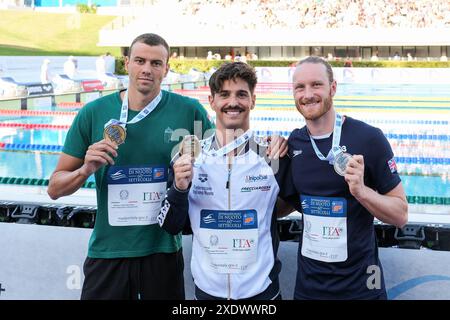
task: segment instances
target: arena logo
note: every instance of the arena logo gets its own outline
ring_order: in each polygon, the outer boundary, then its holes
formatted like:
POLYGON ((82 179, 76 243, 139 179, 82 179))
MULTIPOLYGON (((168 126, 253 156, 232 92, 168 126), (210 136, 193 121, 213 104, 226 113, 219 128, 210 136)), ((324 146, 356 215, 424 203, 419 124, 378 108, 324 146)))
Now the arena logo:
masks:
POLYGON ((27 87, 28 95, 31 96, 38 95, 51 94, 54 92, 52 84, 34 84, 32 85, 27 85, 27 87))

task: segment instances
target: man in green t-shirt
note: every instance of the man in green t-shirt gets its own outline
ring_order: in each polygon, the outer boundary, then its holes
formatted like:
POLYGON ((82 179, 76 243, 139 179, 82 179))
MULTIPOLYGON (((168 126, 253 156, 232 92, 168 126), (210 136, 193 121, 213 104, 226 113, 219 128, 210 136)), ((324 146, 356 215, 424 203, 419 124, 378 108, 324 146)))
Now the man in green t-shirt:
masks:
POLYGON ((161 90, 161 83, 168 71, 169 46, 164 39, 155 34, 144 34, 137 37, 132 43, 125 61, 125 66, 129 74, 129 89, 97 99, 86 105, 77 115, 67 135, 63 151, 56 168, 50 179, 48 193, 53 200, 74 193, 84 184, 90 175, 95 174, 97 197, 97 213, 95 226, 89 242, 88 256, 84 265, 85 278, 80 299, 184 299, 183 261, 180 235, 172 236, 159 227, 156 219, 167 189, 168 167, 179 137, 195 133, 199 136, 212 127, 205 110, 197 100, 161 90))

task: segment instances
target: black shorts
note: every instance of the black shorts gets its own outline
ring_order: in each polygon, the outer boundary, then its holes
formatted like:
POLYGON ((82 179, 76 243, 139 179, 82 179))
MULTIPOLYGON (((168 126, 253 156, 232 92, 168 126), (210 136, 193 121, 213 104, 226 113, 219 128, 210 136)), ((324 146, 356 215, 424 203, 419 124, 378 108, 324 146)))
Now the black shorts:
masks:
POLYGON ((184 263, 181 248, 178 252, 172 253, 158 253, 149 255, 144 257, 130 258, 105 259, 93 258, 86 258, 83 268, 85 278, 82 289, 81 300, 87 300, 109 299, 118 300, 136 300, 140 299, 153 300, 185 300, 183 269, 184 271, 184 263))

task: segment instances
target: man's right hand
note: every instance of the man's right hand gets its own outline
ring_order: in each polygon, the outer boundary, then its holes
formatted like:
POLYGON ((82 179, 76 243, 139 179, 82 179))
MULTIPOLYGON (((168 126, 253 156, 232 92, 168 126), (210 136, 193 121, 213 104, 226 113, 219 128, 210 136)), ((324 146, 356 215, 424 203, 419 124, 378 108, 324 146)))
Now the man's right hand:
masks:
POLYGON ((89 147, 86 153, 83 166, 80 169, 80 174, 87 177, 94 173, 101 167, 108 164, 114 165, 114 161, 112 157, 117 157, 117 151, 118 146, 114 143, 108 140, 104 139, 89 146, 89 147))
POLYGON ((184 154, 178 158, 175 162, 173 166, 175 181, 175 185, 178 190, 183 191, 187 190, 192 180, 193 174, 193 167, 192 158, 190 154, 184 154))

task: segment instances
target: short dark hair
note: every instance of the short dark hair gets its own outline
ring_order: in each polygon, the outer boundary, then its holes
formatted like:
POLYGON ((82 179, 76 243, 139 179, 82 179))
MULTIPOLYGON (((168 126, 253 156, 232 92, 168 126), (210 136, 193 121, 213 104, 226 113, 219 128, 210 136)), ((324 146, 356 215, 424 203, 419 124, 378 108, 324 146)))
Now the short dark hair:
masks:
POLYGON ((223 85, 225 81, 230 80, 242 79, 247 83, 252 94, 253 94, 255 88, 257 83, 257 77, 254 68, 243 62, 234 62, 230 63, 226 63, 220 66, 220 68, 213 73, 209 80, 209 85, 211 93, 213 96, 221 90, 223 85))
POLYGON ((160 36, 156 34, 150 33, 146 33, 140 35, 134 39, 129 48, 128 52, 128 56, 130 59, 132 48, 135 43, 142 43, 146 44, 150 46, 155 46, 162 45, 167 51, 167 61, 165 62, 168 62, 169 58, 170 47, 169 46, 165 40, 160 36))
POLYGON ((318 56, 309 56, 303 59, 298 62, 296 67, 298 68, 301 65, 307 63, 317 64, 321 64, 325 66, 329 81, 329 83, 332 83, 334 81, 334 77, 332 68, 328 61, 318 56))

